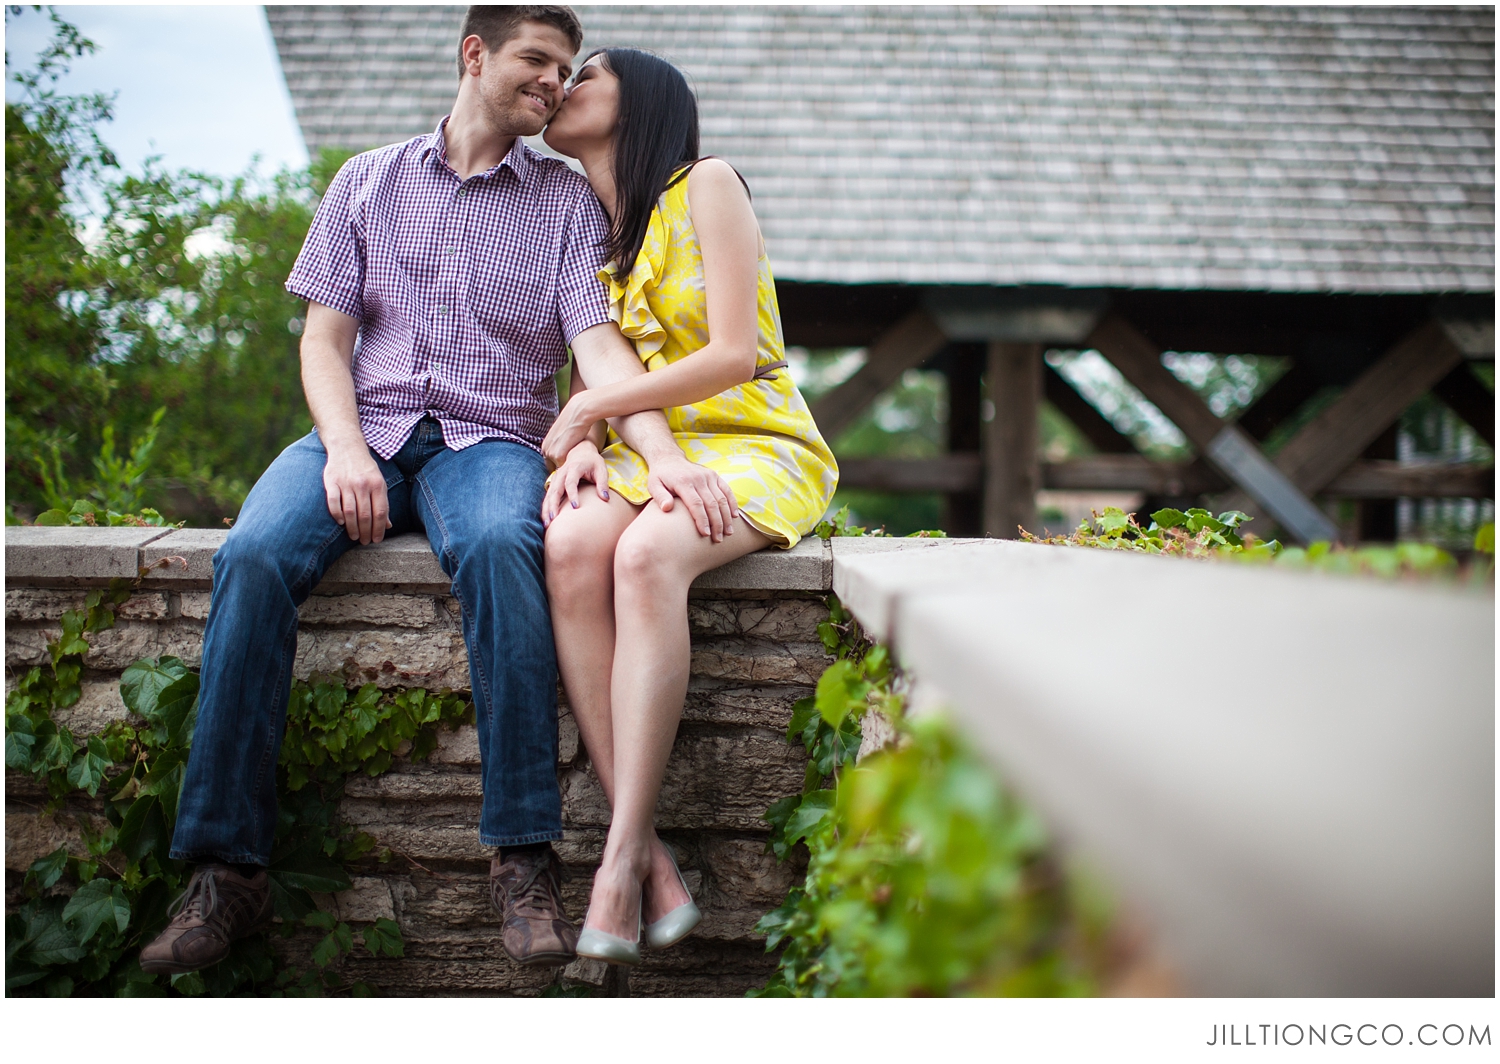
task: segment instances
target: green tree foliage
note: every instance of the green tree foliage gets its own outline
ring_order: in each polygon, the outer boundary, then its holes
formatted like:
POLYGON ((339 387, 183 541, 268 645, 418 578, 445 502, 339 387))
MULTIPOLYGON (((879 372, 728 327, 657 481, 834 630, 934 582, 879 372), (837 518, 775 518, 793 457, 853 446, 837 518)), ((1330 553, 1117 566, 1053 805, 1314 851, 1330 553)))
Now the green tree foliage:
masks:
POLYGON ((298 350, 304 306, 282 288, 315 211, 316 193, 348 154, 322 159, 310 170, 261 178, 254 169, 232 181, 189 172, 169 173, 150 160, 141 174, 122 174, 97 132, 110 115, 107 98, 63 96, 52 88, 70 60, 94 47, 54 13, 54 39, 34 70, 10 77, 22 90, 7 110, 6 481, 8 506, 25 517, 61 504, 60 500, 91 496, 112 510, 138 510, 142 490, 169 516, 209 525, 235 513, 249 487, 280 450, 312 426, 301 392, 298 350), (149 459, 149 471, 123 499, 99 462, 121 459, 145 440, 162 409, 149 459))

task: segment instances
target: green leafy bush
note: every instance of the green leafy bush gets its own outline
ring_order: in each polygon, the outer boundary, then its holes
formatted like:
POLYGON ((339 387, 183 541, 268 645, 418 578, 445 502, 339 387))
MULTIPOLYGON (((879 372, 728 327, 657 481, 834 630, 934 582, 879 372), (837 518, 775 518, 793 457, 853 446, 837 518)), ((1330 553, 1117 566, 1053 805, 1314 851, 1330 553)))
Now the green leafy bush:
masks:
POLYGON ((769 849, 783 861, 802 843, 809 854, 806 881, 757 924, 771 950, 780 950, 777 975, 755 996, 1028 995, 1085 994, 1094 987, 1090 946, 1098 937, 1051 859, 1041 825, 1004 789, 989 766, 966 747, 941 717, 906 720, 887 650, 865 640, 854 617, 831 595, 829 620, 819 626, 819 636, 835 659, 820 677, 815 695, 795 704, 787 740, 804 745, 809 757, 803 792, 777 801, 764 816, 771 826, 769 849), (853 764, 862 741, 862 724, 873 709, 893 724, 901 740, 853 764))

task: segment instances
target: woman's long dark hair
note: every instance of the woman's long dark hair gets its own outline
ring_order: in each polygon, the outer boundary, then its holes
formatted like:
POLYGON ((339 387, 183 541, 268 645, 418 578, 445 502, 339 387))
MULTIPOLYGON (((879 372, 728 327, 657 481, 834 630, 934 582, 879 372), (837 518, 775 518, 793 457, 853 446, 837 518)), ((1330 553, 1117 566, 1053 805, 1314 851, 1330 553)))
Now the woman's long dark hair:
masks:
POLYGON ((677 169, 699 159, 699 118, 696 98, 681 72, 662 58, 631 48, 598 49, 587 58, 600 54, 604 67, 619 80, 619 101, 613 165, 617 209, 605 245, 605 260, 617 263, 622 274, 631 271, 644 241, 652 210, 677 169))

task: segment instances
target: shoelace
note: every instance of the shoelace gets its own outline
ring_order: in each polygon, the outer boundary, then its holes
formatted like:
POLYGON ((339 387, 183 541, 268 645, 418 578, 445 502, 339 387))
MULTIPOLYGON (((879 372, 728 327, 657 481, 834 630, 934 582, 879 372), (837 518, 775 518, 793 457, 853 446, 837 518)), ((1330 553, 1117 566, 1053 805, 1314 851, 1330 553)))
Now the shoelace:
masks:
POLYGON ((539 862, 515 888, 507 890, 518 908, 523 904, 528 904, 535 908, 543 908, 551 899, 553 893, 557 888, 551 873, 550 862, 539 862), (544 873, 547 878, 543 881, 544 873))
POLYGON ((218 908, 217 878, 206 872, 200 872, 194 876, 184 894, 173 904, 168 913, 169 919, 184 914, 206 921, 218 908))

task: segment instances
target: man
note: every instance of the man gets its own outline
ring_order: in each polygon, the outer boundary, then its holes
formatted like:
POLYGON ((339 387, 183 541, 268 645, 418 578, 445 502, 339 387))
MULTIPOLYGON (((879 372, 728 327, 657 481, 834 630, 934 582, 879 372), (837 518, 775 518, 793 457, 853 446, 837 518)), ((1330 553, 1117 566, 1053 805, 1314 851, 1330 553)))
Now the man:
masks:
MULTIPOLYGON (((556 774, 556 666, 542 568, 541 504, 546 468, 539 446, 558 409, 552 377, 564 363, 568 344, 586 381, 608 383, 645 370, 610 318, 597 272, 607 223, 584 178, 526 147, 518 138, 540 132, 559 105, 583 32, 569 7, 475 7, 466 16, 459 47, 460 86, 452 112, 432 134, 356 156, 343 167, 325 194, 286 288, 309 301, 301 352, 305 393, 317 429, 281 453, 254 487, 214 564, 213 596, 204 639, 200 708, 170 854, 198 864, 177 915, 139 959, 145 972, 191 972, 223 960, 234 940, 263 928, 273 915, 267 872, 276 818, 275 775, 296 646, 297 609, 339 555, 387 533, 425 530, 461 608, 482 761, 481 843, 497 850, 491 866, 491 896, 504 917, 503 947, 519 963, 561 964, 572 958, 577 933, 563 912, 554 842, 562 837, 556 774)), ((687 504, 705 535, 722 530, 726 485, 681 455, 659 410, 621 419, 615 428, 650 461, 659 502, 687 504)))

